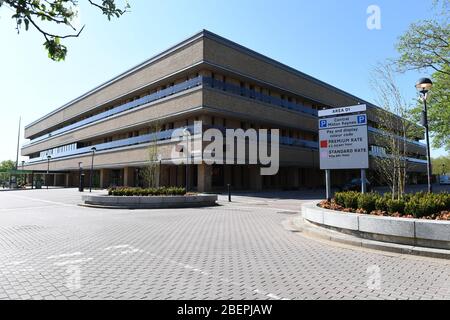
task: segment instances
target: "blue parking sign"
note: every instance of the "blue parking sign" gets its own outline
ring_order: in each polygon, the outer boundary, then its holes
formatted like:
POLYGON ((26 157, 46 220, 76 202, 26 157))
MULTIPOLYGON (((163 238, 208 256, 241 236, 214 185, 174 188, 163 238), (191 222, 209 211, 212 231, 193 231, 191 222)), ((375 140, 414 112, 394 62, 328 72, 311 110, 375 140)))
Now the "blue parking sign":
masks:
POLYGON ((327 126, 327 120, 320 120, 320 128, 326 128, 327 126))
POLYGON ((357 118, 358 125, 359 124, 366 124, 366 115, 359 115, 357 118))

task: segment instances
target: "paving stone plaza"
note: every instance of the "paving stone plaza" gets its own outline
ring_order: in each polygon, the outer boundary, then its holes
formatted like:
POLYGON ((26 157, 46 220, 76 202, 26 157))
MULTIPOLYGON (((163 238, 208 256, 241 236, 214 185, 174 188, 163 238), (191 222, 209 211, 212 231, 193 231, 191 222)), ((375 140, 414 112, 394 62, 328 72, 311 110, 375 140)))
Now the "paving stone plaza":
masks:
POLYGON ((43 190, 0 192, 0 299, 450 299, 450 260, 403 255, 352 247, 310 238, 287 229, 284 224, 299 213, 301 203, 320 197, 316 194, 280 193, 281 198, 258 196, 233 196, 233 203, 228 203, 225 196, 219 196, 219 206, 211 208, 150 210, 109 210, 80 207, 80 194, 74 189, 43 190))

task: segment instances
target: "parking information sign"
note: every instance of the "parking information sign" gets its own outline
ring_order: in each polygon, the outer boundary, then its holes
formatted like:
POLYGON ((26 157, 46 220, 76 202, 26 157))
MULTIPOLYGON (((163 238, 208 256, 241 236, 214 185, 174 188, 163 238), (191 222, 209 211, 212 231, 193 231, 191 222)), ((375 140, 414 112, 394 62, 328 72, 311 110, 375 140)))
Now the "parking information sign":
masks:
MULTIPOLYGON (((367 119, 367 114, 352 114, 346 115, 341 111, 338 116, 330 117, 323 117, 319 118, 320 163, 321 170, 332 169, 365 169, 369 168, 368 148, 367 119)), ((352 113, 366 111, 365 106, 357 106, 357 110, 352 110, 352 107, 347 107, 347 112, 352 113)), ((332 110, 327 110, 327 115, 333 114, 332 110)))

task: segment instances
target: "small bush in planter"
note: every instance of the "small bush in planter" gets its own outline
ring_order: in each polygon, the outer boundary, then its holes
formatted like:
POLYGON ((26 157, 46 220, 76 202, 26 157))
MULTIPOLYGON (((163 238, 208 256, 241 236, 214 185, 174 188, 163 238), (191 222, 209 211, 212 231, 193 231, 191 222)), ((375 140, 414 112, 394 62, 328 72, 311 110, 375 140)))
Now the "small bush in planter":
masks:
POLYGON ((360 194, 358 197, 358 209, 362 209, 367 212, 365 213, 370 213, 375 210, 376 206, 376 201, 380 198, 381 198, 378 194, 374 193, 368 193, 366 194, 360 194))
POLYGON ((137 188, 120 187, 116 188, 112 188, 108 189, 108 195, 115 196, 151 196, 172 195, 170 196, 177 195, 185 195, 186 193, 185 188, 177 187, 170 187, 148 188, 147 189, 141 188, 137 188))
POLYGON ((395 200, 389 199, 386 203, 388 213, 397 213, 403 214, 404 212, 405 206, 405 202, 402 200, 395 200))
POLYGON ((344 198, 344 206, 347 208, 356 210, 357 208, 358 210, 358 197, 361 194, 355 191, 349 191, 351 192, 346 192, 344 198))
POLYGON ((347 193, 343 192, 336 192, 334 196, 335 203, 339 205, 344 207, 345 205, 344 198, 345 200, 345 194, 347 193))

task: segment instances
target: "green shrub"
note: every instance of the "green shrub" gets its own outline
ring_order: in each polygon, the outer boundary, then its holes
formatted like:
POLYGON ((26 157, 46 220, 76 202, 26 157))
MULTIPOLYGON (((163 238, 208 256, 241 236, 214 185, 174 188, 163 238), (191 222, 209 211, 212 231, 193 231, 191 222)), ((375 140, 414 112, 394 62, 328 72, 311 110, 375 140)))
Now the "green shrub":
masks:
POLYGON ((375 193, 361 194, 357 192, 352 191, 348 192, 339 192, 335 194, 335 202, 341 206, 350 209, 362 209, 369 213, 374 210, 386 211, 392 213, 408 214, 418 218, 440 213, 442 211, 450 211, 450 194, 447 192, 436 194, 430 194, 423 192, 405 195, 401 200, 392 200, 392 194, 387 193, 382 196, 375 193))
POLYGON ((344 198, 344 206, 347 208, 354 209, 354 210, 358 209, 358 198, 360 194, 360 193, 353 191, 348 191, 350 192, 346 192, 344 198))
POLYGON ((397 213, 403 214, 405 209, 405 202, 402 200, 393 200, 391 199, 386 202, 386 204, 388 213, 397 213))
POLYGON ((345 206, 344 200, 345 198, 345 194, 347 193, 343 192, 336 192, 334 196, 335 203, 341 206, 345 206))
POLYGON ((374 193, 369 193, 365 194, 360 194, 358 197, 358 204, 357 202, 358 209, 362 209, 366 211, 368 213, 370 213, 376 209, 376 201, 380 198, 381 198, 378 194, 374 193))
POLYGON ((375 202, 375 210, 385 211, 389 210, 387 208, 387 199, 383 197, 379 197, 375 202))
POLYGON ((186 192, 185 188, 177 187, 170 187, 148 188, 147 189, 141 188, 116 187, 118 188, 112 188, 108 189, 108 195, 115 196, 149 196, 172 195, 185 195, 186 192))

